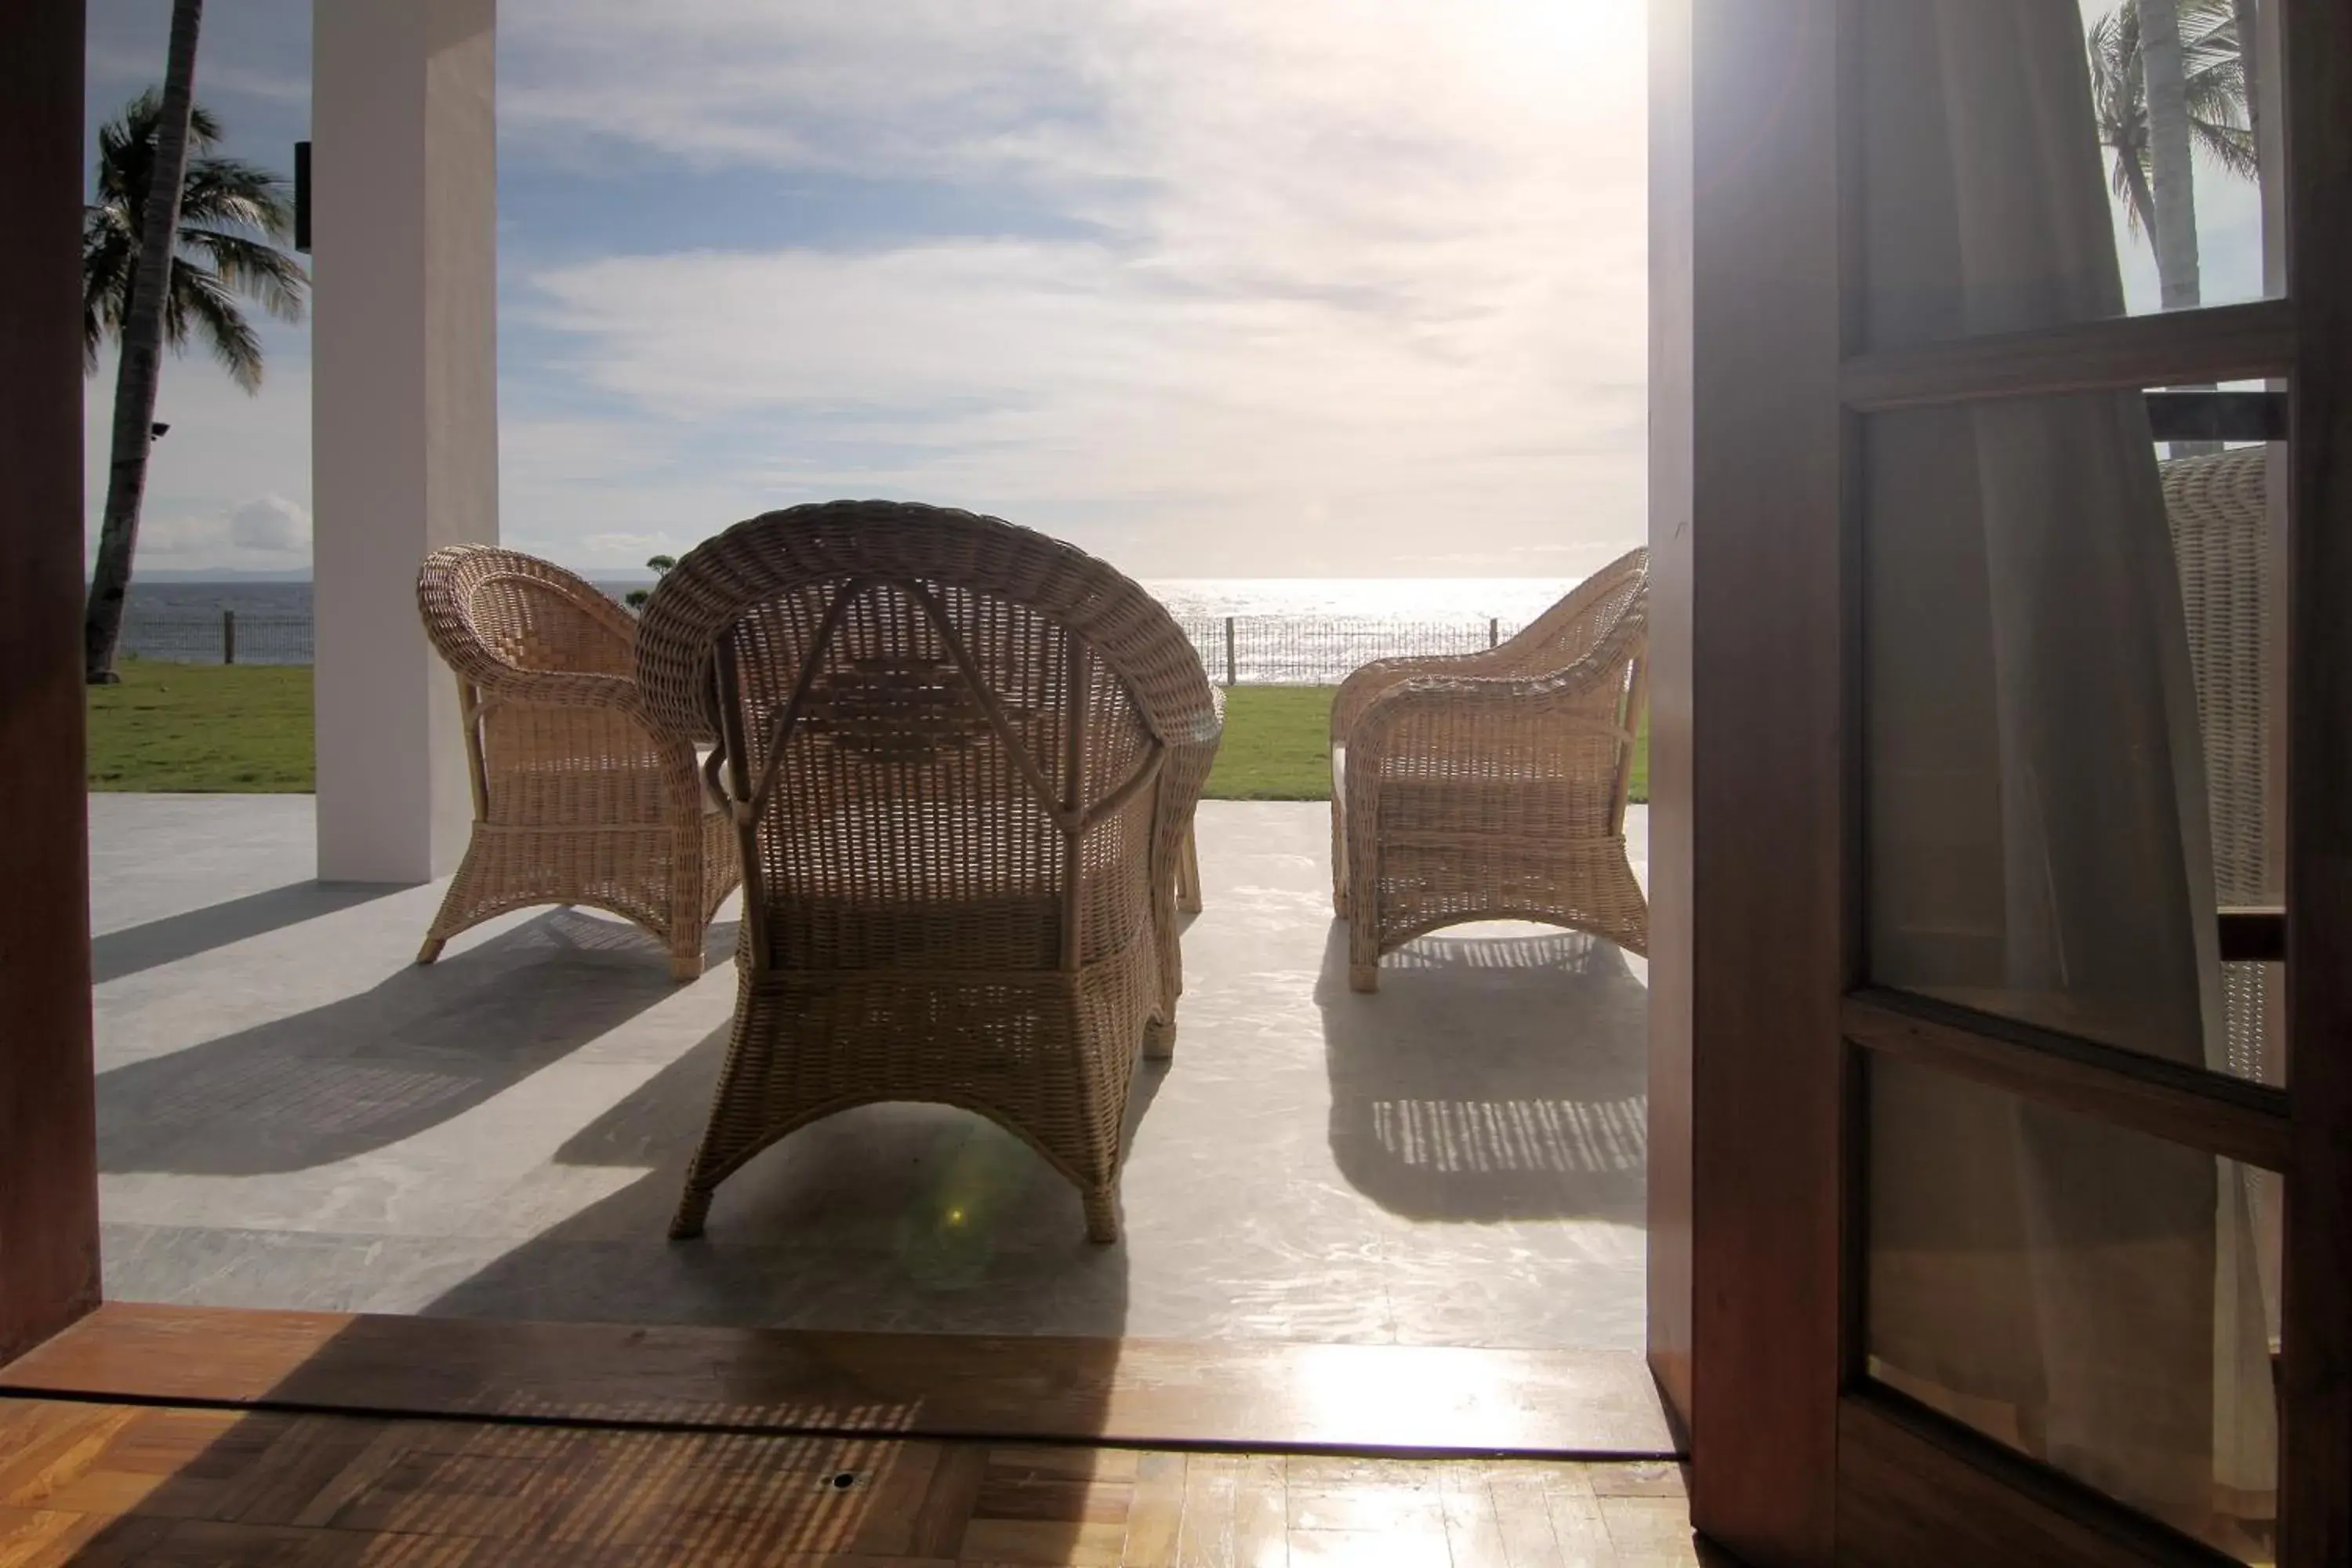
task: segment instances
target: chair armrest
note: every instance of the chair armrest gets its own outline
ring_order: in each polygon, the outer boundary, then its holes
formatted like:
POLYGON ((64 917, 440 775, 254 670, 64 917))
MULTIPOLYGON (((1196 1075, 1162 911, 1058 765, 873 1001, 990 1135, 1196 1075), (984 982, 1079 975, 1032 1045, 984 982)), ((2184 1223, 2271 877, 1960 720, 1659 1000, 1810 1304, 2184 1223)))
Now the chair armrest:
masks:
POLYGON ((530 670, 509 666, 487 664, 464 670, 463 677, 483 694, 484 705, 509 703, 525 706, 615 709, 626 711, 660 733, 660 728, 653 724, 635 681, 628 677, 590 672, 530 670))
POLYGON ((500 707, 587 709, 618 712, 632 720, 667 757, 697 775, 701 772, 696 753, 696 743, 710 744, 712 738, 702 734, 682 734, 656 716, 632 678, 592 672, 533 671, 500 665, 478 674, 470 669, 465 675, 478 695, 467 721, 500 707))
POLYGON ((1455 655, 1416 656, 1377 660, 1360 667, 1344 679, 1333 700, 1328 735, 1335 745, 1348 745, 1349 733, 1368 708, 1389 689, 1421 676, 1471 677, 1498 673, 1507 656, 1507 648, 1499 647, 1455 655))
POLYGON ((1500 738, 1500 730, 1523 726, 1554 727, 1633 744, 1640 716, 1630 713, 1623 724, 1594 715, 1586 705, 1596 691, 1622 679, 1624 653, 1621 647, 1604 646, 1574 665, 1540 676, 1413 673, 1390 681, 1362 708, 1346 739, 1350 809, 1360 789, 1377 789, 1385 759, 1409 746, 1415 754, 1484 751, 1500 738))
POLYGON ((1222 689, 1211 687, 1211 713, 1207 721, 1186 734, 1168 737, 1165 765, 1178 790, 1177 808, 1188 818, 1198 799, 1221 743, 1225 717, 1226 697, 1222 689))

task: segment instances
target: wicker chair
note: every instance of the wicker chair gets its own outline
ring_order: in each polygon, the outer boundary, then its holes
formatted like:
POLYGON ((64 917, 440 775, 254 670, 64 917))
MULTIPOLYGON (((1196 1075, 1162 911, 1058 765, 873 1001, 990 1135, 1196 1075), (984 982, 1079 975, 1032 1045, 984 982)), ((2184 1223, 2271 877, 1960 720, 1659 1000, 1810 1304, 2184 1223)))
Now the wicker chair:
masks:
POLYGON ((703 795, 692 742, 650 721, 633 677, 636 623, 618 604, 576 575, 527 554, 465 544, 435 552, 418 576, 419 606, 429 638, 457 677, 476 816, 470 844, 419 954, 419 963, 434 963, 449 938, 493 916, 538 904, 573 904, 603 909, 642 926, 668 947, 672 977, 689 981, 701 973, 708 921, 739 879, 732 825, 703 795))
POLYGON ((1626 856, 1623 829, 1634 748, 1644 707, 1646 551, 1635 551, 1601 570, 1528 628, 1494 649, 1467 656, 1379 660, 1349 675, 1335 697, 1331 720, 1334 901, 1349 924, 1349 983, 1358 992, 1376 990, 1379 957, 1423 933, 1454 924, 1502 918, 1540 921, 1600 935, 1638 953, 1646 952, 1647 904, 1626 856))
POLYGON ((672 726, 709 725, 721 739, 711 766, 740 830, 746 894, 735 1022, 707 1131, 689 1170, 672 1236, 700 1235, 716 1184, 796 1128, 861 1103, 909 1100, 952 1104, 998 1121, 1080 1189, 1090 1237, 1115 1241, 1125 1116, 1138 1054, 1171 1055, 1181 973, 1175 916, 1181 849, 1221 733, 1213 697, 1190 643, 1164 609, 1128 578, 1073 548, 994 519, 902 502, 844 501, 792 508, 740 524, 693 551, 667 574, 645 609, 637 675, 655 712, 672 726))
MULTIPOLYGON (((2271 527, 2266 493, 2267 447, 2252 447, 2162 462, 2159 472, 2182 589, 2205 763, 2218 898, 2223 906, 2276 903, 2279 890, 2267 868, 2271 764, 2264 668, 2276 606, 2270 571, 2271 527)), ((2283 1066, 2266 1042, 2266 965, 2232 963, 2223 968, 2230 1071, 2236 1076, 2275 1083, 2283 1081, 2283 1066)))

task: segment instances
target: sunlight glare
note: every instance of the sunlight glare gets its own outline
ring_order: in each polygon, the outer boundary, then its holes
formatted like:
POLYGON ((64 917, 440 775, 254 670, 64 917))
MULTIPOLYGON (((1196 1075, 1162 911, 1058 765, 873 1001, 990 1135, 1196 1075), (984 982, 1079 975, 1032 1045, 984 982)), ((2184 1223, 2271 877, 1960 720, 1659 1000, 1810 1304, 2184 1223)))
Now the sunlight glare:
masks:
POLYGON ((1495 79, 1517 92, 1559 100, 1604 97, 1613 100, 1641 91, 1646 71, 1647 0, 1496 0, 1485 13, 1481 52, 1495 79))

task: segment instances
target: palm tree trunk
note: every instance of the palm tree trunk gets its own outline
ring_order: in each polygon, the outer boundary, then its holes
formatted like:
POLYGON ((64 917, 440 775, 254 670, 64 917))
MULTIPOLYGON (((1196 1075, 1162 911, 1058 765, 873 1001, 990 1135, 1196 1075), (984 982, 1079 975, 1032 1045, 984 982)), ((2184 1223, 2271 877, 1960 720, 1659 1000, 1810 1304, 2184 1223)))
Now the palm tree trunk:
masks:
POLYGON ((187 161, 194 69, 203 0, 174 0, 156 144, 142 220, 141 247, 123 320, 114 404, 109 481, 99 548, 85 616, 85 678, 93 684, 117 680, 113 668, 143 497, 159 382, 166 310, 187 161))
MULTIPOLYGON (((2187 100, 2185 63, 2177 0, 2136 0, 2141 26, 2143 79, 2148 125, 2154 247, 2163 310, 2195 309, 2201 301, 2200 259, 2197 229, 2190 117, 2187 100)), ((2218 443, 2172 443, 2174 457, 2206 455, 2221 449, 2218 443)))
POLYGON ((2261 98, 2261 79, 2258 67, 2259 39, 2259 20, 2257 0, 2233 0, 2234 23, 2242 77, 2248 127, 2252 135, 2259 160, 2262 139, 2263 110, 2261 98))
POLYGON ((2184 57, 2177 0, 2137 0, 2141 29, 2155 223, 2154 243, 2164 309, 2195 308, 2201 300, 2190 121, 2186 94, 2184 57))

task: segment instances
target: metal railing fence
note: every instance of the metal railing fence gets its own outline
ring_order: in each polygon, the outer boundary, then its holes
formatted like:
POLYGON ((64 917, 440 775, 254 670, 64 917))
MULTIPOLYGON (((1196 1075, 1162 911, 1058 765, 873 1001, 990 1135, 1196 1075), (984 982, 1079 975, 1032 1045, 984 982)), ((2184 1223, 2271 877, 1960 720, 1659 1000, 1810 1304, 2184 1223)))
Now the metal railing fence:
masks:
POLYGON ((313 620, 309 615, 264 614, 233 611, 142 611, 134 608, 125 612, 120 649, 131 657, 161 662, 215 664, 309 665, 314 661, 313 620))

